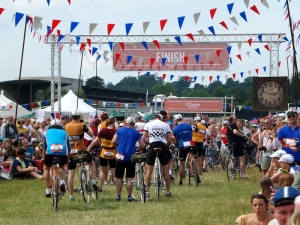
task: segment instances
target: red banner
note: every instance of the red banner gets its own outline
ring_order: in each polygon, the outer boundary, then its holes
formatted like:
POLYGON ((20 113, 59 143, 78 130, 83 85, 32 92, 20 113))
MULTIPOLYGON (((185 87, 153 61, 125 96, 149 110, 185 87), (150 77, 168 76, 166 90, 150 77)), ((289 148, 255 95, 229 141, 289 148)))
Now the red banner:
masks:
POLYGON ((164 104, 164 110, 169 111, 173 113, 177 113, 183 112, 181 113, 188 112, 196 113, 203 112, 223 112, 223 102, 220 98, 220 100, 216 99, 206 99, 208 100, 202 99, 190 99, 186 98, 188 99, 165 99, 164 104))

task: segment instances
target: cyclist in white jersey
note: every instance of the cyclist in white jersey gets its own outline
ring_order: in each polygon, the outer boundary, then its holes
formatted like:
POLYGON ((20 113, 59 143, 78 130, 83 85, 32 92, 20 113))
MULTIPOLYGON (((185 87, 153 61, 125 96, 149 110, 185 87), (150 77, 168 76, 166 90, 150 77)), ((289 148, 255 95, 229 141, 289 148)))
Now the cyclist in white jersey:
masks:
MULTIPOLYGON (((146 123, 143 122, 143 120, 142 116, 138 115, 137 115, 135 119, 136 119, 136 123, 135 123, 134 127, 141 135, 142 137, 144 129, 144 128, 146 124, 146 123)), ((136 145, 137 149, 139 146, 139 142, 137 142, 136 145)))
POLYGON ((168 171, 168 157, 167 150, 169 152, 168 147, 172 142, 172 138, 170 126, 168 124, 161 121, 163 118, 161 114, 157 114, 153 116, 153 121, 147 123, 144 129, 143 138, 144 143, 149 136, 149 144, 150 146, 147 151, 147 156, 146 160, 147 164, 146 181, 146 198, 149 199, 149 191, 151 183, 151 178, 156 157, 156 153, 153 148, 162 148, 158 155, 163 172, 165 183, 166 181, 166 190, 167 188, 166 196, 171 197, 170 186, 170 177, 168 171))

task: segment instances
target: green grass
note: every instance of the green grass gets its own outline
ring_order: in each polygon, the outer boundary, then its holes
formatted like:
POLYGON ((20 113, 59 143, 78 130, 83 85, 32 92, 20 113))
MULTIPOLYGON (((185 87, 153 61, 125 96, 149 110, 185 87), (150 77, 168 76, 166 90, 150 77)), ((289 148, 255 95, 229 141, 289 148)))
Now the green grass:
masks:
MULTIPOLYGON (((14 180, 10 181, 0 180, 0 224, 40 224, 107 224, 111 225, 116 224, 129 224, 133 225, 138 224, 173 224, 229 225, 234 224, 236 218, 240 215, 252 212, 251 206, 249 202, 252 194, 259 192, 259 181, 261 175, 256 167, 250 167, 247 172, 250 179, 245 181, 238 179, 234 181, 228 181, 225 172, 221 170, 213 173, 206 173, 201 177, 202 183, 199 187, 188 186, 186 177, 183 187, 173 183, 171 189, 173 195, 170 199, 163 195, 157 200, 152 186, 150 192, 150 201, 144 204, 140 202, 127 202, 126 186, 123 186, 121 203, 115 201, 116 194, 115 187, 111 185, 104 186, 103 192, 99 194, 99 200, 91 200, 89 204, 84 203, 82 196, 77 193, 75 194, 76 202, 70 202, 67 194, 59 203, 59 209, 55 213, 52 206, 52 198, 47 199, 43 196, 45 191, 43 181, 33 180, 14 180)), ((139 197, 139 192, 134 188, 134 196, 139 197)))

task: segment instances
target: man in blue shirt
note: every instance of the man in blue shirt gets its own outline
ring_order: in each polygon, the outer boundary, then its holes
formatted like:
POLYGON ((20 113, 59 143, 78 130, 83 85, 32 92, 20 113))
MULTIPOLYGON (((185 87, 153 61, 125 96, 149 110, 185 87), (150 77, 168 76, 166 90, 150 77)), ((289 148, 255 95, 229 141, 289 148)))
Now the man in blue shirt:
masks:
MULTIPOLYGON (((182 119, 182 115, 178 114, 176 116, 175 114, 175 119, 177 122, 177 126, 173 129, 173 134, 176 139, 176 141, 180 150, 179 153, 180 165, 179 174, 180 180, 179 185, 182 185, 182 182, 184 170, 184 166, 186 159, 187 156, 191 149, 191 147, 195 145, 193 140, 192 139, 192 128, 190 124, 186 123, 184 123, 182 119)), ((199 175, 198 176, 198 183, 201 183, 199 175)), ((197 154, 194 154, 194 157, 197 157, 197 154)))
POLYGON ((128 117, 126 120, 126 126, 119 129, 113 137, 112 142, 117 147, 116 160, 115 180, 117 192, 117 196, 116 200, 119 201, 121 200, 122 182, 126 168, 126 180, 128 197, 128 201, 132 201, 136 200, 132 195, 132 187, 131 182, 135 175, 135 164, 131 162, 131 156, 136 153, 136 147, 135 147, 137 140, 140 144, 139 149, 140 150, 144 149, 145 145, 142 139, 140 134, 134 127, 135 123, 135 119, 132 117, 128 117))
POLYGON ((291 154, 294 158, 296 164, 300 165, 300 137, 300 128, 297 124, 298 112, 295 110, 290 110, 287 112, 287 116, 289 121, 289 125, 281 128, 278 133, 278 140, 281 141, 282 145, 282 149, 286 151, 287 154, 291 154))

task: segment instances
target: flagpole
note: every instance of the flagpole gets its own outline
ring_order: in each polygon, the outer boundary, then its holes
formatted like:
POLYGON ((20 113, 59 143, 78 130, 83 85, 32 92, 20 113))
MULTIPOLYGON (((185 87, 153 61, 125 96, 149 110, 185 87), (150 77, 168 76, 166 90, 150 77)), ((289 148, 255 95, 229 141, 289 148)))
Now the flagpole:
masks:
POLYGON ((98 57, 97 55, 96 62, 96 113, 95 118, 98 118, 97 112, 98 108, 98 81, 97 66, 98 57))
POLYGON ((146 115, 148 112, 148 90, 147 88, 146 97, 146 115))
POLYGON ((26 14, 25 20, 25 24, 23 38, 22 50, 21 55, 21 59, 19 71, 18 87, 17 98, 16 105, 15 116, 15 120, 17 120, 17 115, 19 103, 20 91, 20 84, 22 72, 23 59, 24 53, 24 49, 26 37, 27 23, 27 16, 26 14))
POLYGON ((79 97, 80 83, 81 75, 82 71, 82 67, 83 55, 83 51, 82 49, 81 62, 80 67, 80 71, 78 83, 77 99, 77 101, 76 109, 78 109, 78 101, 79 97))

